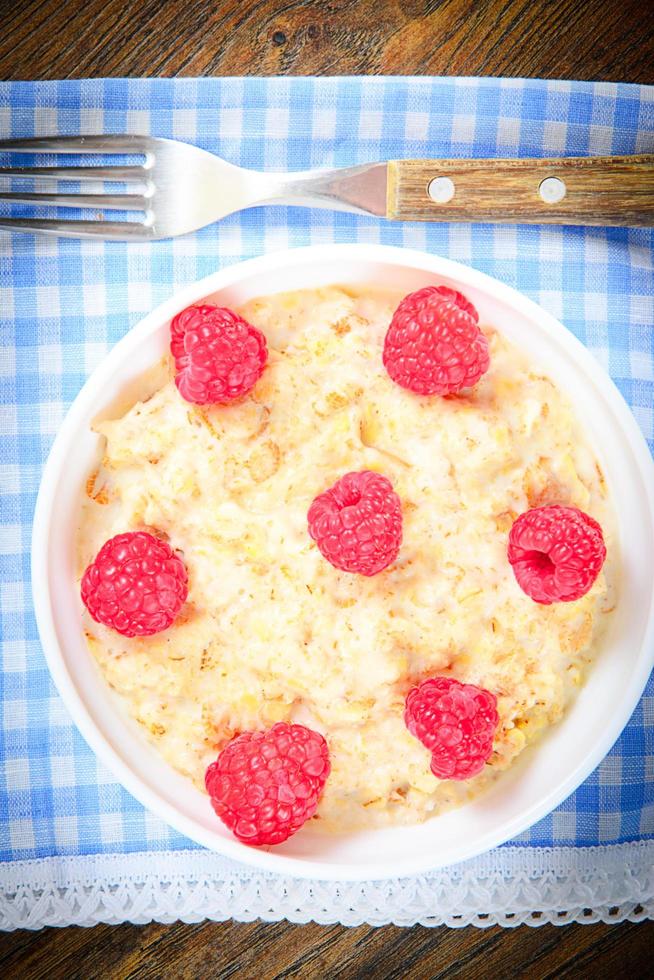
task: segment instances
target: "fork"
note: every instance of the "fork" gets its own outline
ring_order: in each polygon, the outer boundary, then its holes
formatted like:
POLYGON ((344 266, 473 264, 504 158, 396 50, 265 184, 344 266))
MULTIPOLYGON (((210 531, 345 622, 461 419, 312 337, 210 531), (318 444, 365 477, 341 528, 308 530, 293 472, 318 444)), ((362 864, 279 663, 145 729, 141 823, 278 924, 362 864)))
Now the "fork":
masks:
POLYGON ((99 211, 114 209, 142 214, 135 221, 61 220, 54 218, 0 217, 0 229, 81 238, 140 241, 168 238, 192 232, 241 209, 273 203, 338 210, 399 220, 508 222, 596 225, 654 225, 654 155, 548 159, 466 159, 400 160, 321 171, 266 173, 239 168, 198 147, 180 141, 137 135, 92 135, 21 139, 0 141, 0 153, 44 153, 136 155, 144 158, 139 164, 95 166, 30 166, 0 167, 0 177, 115 182, 129 184, 129 192, 57 193, 0 191, 0 201, 44 206, 90 208, 99 211))

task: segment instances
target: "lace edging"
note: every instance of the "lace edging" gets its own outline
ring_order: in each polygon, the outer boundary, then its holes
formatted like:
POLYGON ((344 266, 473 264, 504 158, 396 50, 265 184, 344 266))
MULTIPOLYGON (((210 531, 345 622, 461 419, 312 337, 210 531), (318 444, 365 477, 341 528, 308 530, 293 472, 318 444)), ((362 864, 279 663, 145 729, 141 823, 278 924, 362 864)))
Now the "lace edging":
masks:
POLYGON ((257 872, 203 851, 171 852, 53 858, 9 864, 0 871, 0 929, 36 929, 46 926, 81 925, 214 920, 315 922, 326 924, 360 925, 491 926, 541 925, 545 923, 641 921, 654 916, 654 841, 595 848, 504 848, 452 868, 410 878, 367 882, 310 881, 257 872))

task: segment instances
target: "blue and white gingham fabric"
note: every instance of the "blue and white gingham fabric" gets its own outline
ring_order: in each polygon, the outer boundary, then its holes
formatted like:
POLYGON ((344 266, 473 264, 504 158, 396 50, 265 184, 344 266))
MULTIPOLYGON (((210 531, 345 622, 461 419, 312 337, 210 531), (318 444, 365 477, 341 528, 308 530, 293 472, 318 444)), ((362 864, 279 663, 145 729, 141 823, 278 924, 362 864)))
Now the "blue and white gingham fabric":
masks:
MULTIPOLYGON (((186 849, 196 847, 147 812, 102 767, 76 731, 49 678, 36 631, 29 586, 30 524, 43 463, 65 412, 85 380, 110 347, 147 312, 179 288, 224 266, 271 250, 323 242, 382 242, 422 249, 467 263, 521 290, 557 317, 585 343, 619 386, 652 447, 654 434, 654 237, 651 230, 599 229, 397 223, 346 214, 271 207, 244 212, 182 239, 145 244, 79 242, 0 233, 0 530, 2 659, 0 677, 0 859, 7 862, 40 857, 186 849)), ((0 84, 0 137, 107 132, 140 132, 191 141, 239 165, 264 169, 300 169, 354 164, 397 157, 579 155, 654 152, 654 88, 625 85, 485 79, 251 79, 107 80, 0 84)), ((652 682, 619 742, 587 782, 556 811, 512 843, 514 847, 611 844, 654 837, 654 686, 652 682)))

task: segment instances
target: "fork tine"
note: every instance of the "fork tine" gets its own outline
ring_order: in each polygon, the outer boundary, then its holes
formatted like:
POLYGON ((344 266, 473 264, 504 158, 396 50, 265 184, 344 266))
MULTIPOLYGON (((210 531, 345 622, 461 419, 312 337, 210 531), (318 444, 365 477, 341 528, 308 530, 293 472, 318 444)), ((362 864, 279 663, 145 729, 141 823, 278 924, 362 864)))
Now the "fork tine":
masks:
POLYGON ((0 140, 0 152, 5 153, 19 152, 24 153, 44 153, 65 152, 82 154, 87 153, 146 153, 151 143, 150 138, 142 135, 124 134, 108 134, 102 135, 33 138, 0 140))
POLYGON ((0 191, 0 201, 6 201, 14 203, 22 203, 60 207, 83 207, 100 209, 131 210, 146 211, 151 203, 150 199, 141 195, 119 194, 60 194, 5 192, 0 191))
POLYGON ((96 167, 0 167, 0 177, 32 178, 60 180, 60 179, 86 181, 102 180, 123 182, 136 181, 144 182, 148 179, 149 171, 147 167, 135 165, 134 166, 96 167))
POLYGON ((53 219, 0 218, 0 230, 50 234, 62 237, 105 240, 147 241, 161 237, 156 234, 154 227, 138 222, 75 221, 62 221, 53 219))

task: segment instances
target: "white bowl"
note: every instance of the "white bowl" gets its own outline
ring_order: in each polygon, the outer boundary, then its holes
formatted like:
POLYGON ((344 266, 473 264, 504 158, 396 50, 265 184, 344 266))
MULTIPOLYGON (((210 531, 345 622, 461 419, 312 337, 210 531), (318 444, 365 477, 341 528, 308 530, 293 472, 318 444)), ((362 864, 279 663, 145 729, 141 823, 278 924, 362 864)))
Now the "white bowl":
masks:
POLYGON ((528 299, 484 274, 445 259, 405 249, 363 245, 330 245, 272 254, 224 269, 184 289, 143 319, 111 352, 81 390, 61 427, 44 472, 34 519, 32 569, 35 611, 46 660, 60 693, 83 737, 124 786, 145 806, 183 834, 206 847, 265 870, 326 879, 374 879, 420 872, 472 857, 519 834, 558 805, 592 772, 617 738, 638 702, 654 661, 654 467, 646 444, 619 392, 587 351, 562 325, 528 299), (326 836, 308 827, 277 848, 254 849, 237 842, 215 817, 207 798, 167 765, 145 741, 109 691, 87 649, 80 622, 80 601, 74 575, 74 541, 81 491, 98 451, 98 438, 90 430, 91 421, 167 350, 169 320, 181 309, 208 296, 226 305, 241 303, 257 295, 332 283, 375 283, 408 291, 430 283, 444 283, 464 291, 477 307, 483 321, 497 326, 568 393, 604 470, 616 512, 621 555, 621 595, 610 634, 567 716, 535 745, 484 796, 458 810, 417 826, 326 836))

